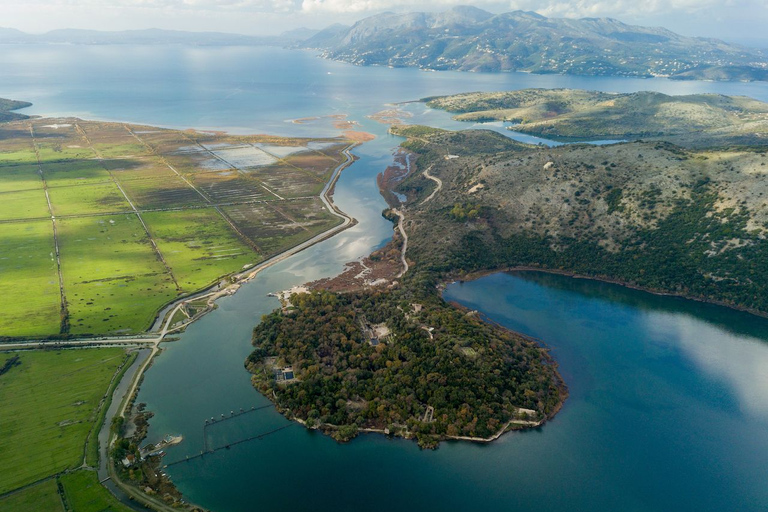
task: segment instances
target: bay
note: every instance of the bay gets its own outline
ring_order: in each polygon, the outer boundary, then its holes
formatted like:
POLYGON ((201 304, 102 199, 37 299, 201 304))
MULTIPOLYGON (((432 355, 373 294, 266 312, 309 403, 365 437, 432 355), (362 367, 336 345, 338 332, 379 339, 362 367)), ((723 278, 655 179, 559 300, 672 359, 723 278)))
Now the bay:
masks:
MULTIPOLYGON (((269 404, 251 385, 243 364, 250 350, 250 332, 261 316, 279 305, 267 293, 340 272, 344 263, 364 255, 389 240, 392 226, 379 215, 385 206, 376 189, 374 177, 389 164, 399 140, 367 116, 396 103, 433 95, 479 90, 491 91, 530 87, 569 87, 621 92, 652 90, 673 94, 704 92, 742 94, 768 101, 768 84, 683 82, 633 79, 442 72, 432 73, 409 69, 363 68, 319 59, 311 52, 264 48, 229 48, 33 45, 1 47, 0 96, 35 102, 27 113, 125 121, 172 127, 313 136, 337 134, 329 120, 295 125, 294 118, 346 114, 378 138, 355 149, 361 159, 343 173, 334 193, 337 205, 360 221, 358 225, 263 272, 234 295, 220 300, 218 309, 190 327, 179 341, 168 343, 145 376, 138 399, 154 412, 148 442, 169 433, 185 435, 185 442, 168 450, 166 462, 181 461, 208 446, 231 448, 165 469, 189 500, 216 511, 241 511, 284 506, 296 510, 475 510, 480 509, 606 511, 765 510, 768 505, 768 426, 766 419, 768 360, 765 320, 729 310, 558 276, 500 274, 449 288, 446 295, 510 327, 543 339, 552 349, 572 394, 558 417, 538 430, 509 434, 489 446, 445 442, 438 451, 420 451, 414 443, 365 434, 346 446, 292 424, 268 407, 205 428, 205 419, 269 404), (285 427, 260 439, 232 444, 285 427)), ((412 122, 450 128, 470 128, 420 104, 408 104, 412 122)), ((501 125, 488 126, 506 134, 501 125)))

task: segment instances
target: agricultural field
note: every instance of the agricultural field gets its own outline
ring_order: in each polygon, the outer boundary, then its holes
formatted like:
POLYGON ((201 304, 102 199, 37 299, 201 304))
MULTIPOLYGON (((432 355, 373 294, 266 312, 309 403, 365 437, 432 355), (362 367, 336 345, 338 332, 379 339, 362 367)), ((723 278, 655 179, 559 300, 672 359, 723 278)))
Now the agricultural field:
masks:
POLYGON ((57 333, 60 328, 61 300, 55 256, 53 229, 50 219, 0 224, 0 300, 2 304, 3 313, 0 317, 0 332, 2 336, 13 337, 29 336, 40 332, 57 333))
POLYGON ((320 199, 311 198, 299 200, 287 201, 278 203, 240 205, 222 208, 224 212, 238 225, 244 234, 254 241, 265 255, 270 256, 281 252, 333 227, 337 222, 337 218, 331 215, 323 205, 320 199))
POLYGON ((112 177, 104 165, 109 161, 87 160, 79 160, 75 161, 69 161, 43 164, 41 168, 48 187, 54 187, 78 185, 89 185, 107 183, 112 182, 112 177))
POLYGON ((232 230, 222 216, 213 208, 170 212, 149 212, 142 216, 150 227, 152 236, 175 276, 183 291, 193 291, 210 285, 223 275, 259 262, 262 258, 232 230))
POLYGON ((68 509, 74 512, 101 512, 105 511, 116 512, 127 512, 131 510, 121 503, 104 487, 99 483, 97 473, 93 471, 81 470, 75 472, 63 474, 58 479, 63 489, 66 502, 68 509))
POLYGON ((112 348, 51 351, 36 351, 0 354, 0 368, 12 357, 18 357, 17 364, 11 365, 0 377, 0 408, 3 412, 0 419, 0 468, 0 495, 71 468, 79 467, 83 463, 86 439, 96 420, 101 401, 113 376, 128 357, 123 349, 112 348))
POLYGON ((34 219, 50 217, 50 215, 44 191, 35 189, 12 192, 2 193, 0 205, 0 220, 34 219))
POLYGON ((62 262, 62 271, 69 312, 70 333, 81 334, 107 332, 127 334, 138 330, 134 326, 145 325, 153 319, 157 305, 168 302, 178 294, 172 275, 160 259, 136 214, 72 218, 59 220, 59 243, 62 262))
POLYGON ((24 512, 35 511, 58 512, 65 512, 61 499, 58 493, 56 479, 50 479, 30 487, 4 497, 0 498, 0 510, 7 512, 24 512))
POLYGON ((160 177, 152 179, 128 179, 121 173, 119 177, 122 188, 137 208, 146 209, 181 208, 195 206, 203 206, 207 204, 205 197, 189 186, 181 177, 174 175, 160 177))
POLYGON ((130 211, 131 207, 117 186, 111 182, 98 184, 57 187, 49 188, 49 193, 54 215, 59 216, 76 216, 80 215, 130 211))
POLYGON ((19 165, 12 167, 8 167, 3 174, 3 178, 0 182, 0 193, 39 189, 43 189, 43 182, 39 173, 37 165, 19 165))
POLYGON ((353 143, 340 139, 303 139, 266 136, 236 136, 64 118, 60 119, 21 119, 0 124, 0 244, 0 305, 5 313, 0 320, 0 339, 24 337, 37 338, 86 335, 133 334, 147 330, 164 304, 211 285, 223 277, 238 272, 341 223, 320 201, 319 195, 335 169, 347 159, 343 151, 353 143))

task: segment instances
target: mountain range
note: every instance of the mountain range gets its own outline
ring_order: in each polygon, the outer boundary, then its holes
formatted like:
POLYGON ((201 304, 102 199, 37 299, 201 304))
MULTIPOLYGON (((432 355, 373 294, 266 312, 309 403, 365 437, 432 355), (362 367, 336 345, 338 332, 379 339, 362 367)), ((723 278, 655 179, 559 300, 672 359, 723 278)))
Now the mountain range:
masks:
POLYGON ((335 24, 300 43, 302 47, 320 49, 324 57, 360 65, 380 65, 396 67, 416 67, 429 70, 498 71, 644 77, 665 76, 676 79, 740 80, 768 80, 768 59, 765 53, 714 39, 681 36, 664 28, 632 26, 609 18, 548 18, 533 12, 515 11, 496 15, 474 7, 460 6, 441 13, 382 13, 363 19, 346 29, 335 24))

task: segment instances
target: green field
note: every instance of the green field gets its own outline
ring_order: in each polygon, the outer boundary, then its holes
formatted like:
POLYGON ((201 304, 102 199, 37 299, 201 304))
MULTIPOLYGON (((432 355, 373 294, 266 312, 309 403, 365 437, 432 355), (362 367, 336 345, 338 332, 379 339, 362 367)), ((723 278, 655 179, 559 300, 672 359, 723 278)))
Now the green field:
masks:
POLYGON ((17 223, 8 223, 0 225, 0 297, 13 299, 2 299, 2 314, 0 314, 0 335, 5 336, 27 336, 42 333, 55 333, 59 331, 61 298, 54 252, 53 230, 50 220, 17 223))
POLYGON ((140 331, 148 327, 158 308, 176 296, 177 292, 171 276, 159 259, 135 214, 64 219, 59 222, 59 242, 62 261, 62 270, 70 317, 70 332, 76 334, 115 333, 127 333, 140 331))
POLYGON ((65 512, 61 499, 58 493, 56 479, 50 479, 0 499, 0 510, 7 512, 30 512, 34 511, 47 512, 65 512))
POLYGON ((220 276, 241 270, 245 266, 255 264, 263 258, 242 241, 217 211, 211 208, 176 212, 155 212, 145 213, 143 217, 159 249, 172 269, 177 280, 183 291, 190 292, 214 283, 220 276))
POLYGON ((74 512, 119 512, 132 510, 123 505, 104 487, 99 483, 97 473, 89 470, 81 470, 59 476, 59 481, 63 487, 65 500, 69 509, 74 512))
POLYGON ((139 333, 149 328, 158 310, 181 295, 202 289, 227 275, 306 240, 338 223, 316 197, 330 174, 344 158, 341 152, 350 142, 338 139, 289 139, 267 136, 233 136, 69 119, 18 119, 0 125, 0 271, 0 310, 0 338, 139 333), (60 294, 55 257, 57 244, 60 253, 64 297, 60 294), (55 240, 43 184, 46 183, 57 234, 55 240), (259 146, 265 146, 277 156, 268 156, 259 146), (228 164, 215 157, 222 154, 228 164))
POLYGON ((0 150, 0 163, 5 164, 24 163, 28 163, 32 164, 37 162, 37 157, 31 145, 28 148, 23 146, 8 148, 3 149, 5 150, 0 150))
POLYGON ((94 157, 93 151, 88 148, 78 146, 72 147, 67 147, 57 143, 42 142, 37 145, 39 157, 41 162, 54 162, 70 160, 79 160, 90 159, 94 157))
POLYGON ((0 167, 0 192, 11 192, 35 189, 42 189, 43 183, 38 172, 38 165, 21 165, 19 166, 14 166, 0 167))
POLYGON ((111 142, 98 143, 94 144, 94 148, 102 157, 107 158, 135 156, 147 155, 147 151, 145 147, 135 141, 135 139, 131 138, 132 142, 120 141, 123 143, 115 144, 111 142))
MULTIPOLYGON (((99 405, 113 375, 127 357, 123 349, 110 348, 55 351, 22 352, 18 354, 21 363, 0 376, 0 426, 0 461, 0 494, 10 491, 70 468, 83 464, 85 440, 97 416, 99 405)), ((1 354, 0 362, 4 362, 14 354, 1 354)))
POLYGON ((15 192, 9 192, 5 193, 0 196, 0 220, 28 219, 43 218, 50 218, 50 214, 44 191, 39 190, 26 190, 15 192))
POLYGON ((65 215, 69 216, 98 213, 114 213, 130 211, 131 207, 116 185, 112 182, 97 184, 49 188, 49 194, 55 216, 65 215))
POLYGON ((78 185, 102 183, 111 181, 111 176, 102 163, 97 160, 80 160, 76 161, 44 164, 43 163, 42 168, 48 187, 54 187, 72 185, 78 185))

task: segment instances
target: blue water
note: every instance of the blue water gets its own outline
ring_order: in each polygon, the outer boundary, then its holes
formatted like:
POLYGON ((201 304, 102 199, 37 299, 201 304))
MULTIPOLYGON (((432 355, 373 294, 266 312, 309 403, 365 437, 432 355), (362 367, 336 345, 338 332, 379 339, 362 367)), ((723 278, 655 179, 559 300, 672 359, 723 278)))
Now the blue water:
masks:
POLYGON ((548 455, 539 450, 539 455, 559 462, 548 477, 554 494, 574 494, 569 500, 542 507, 549 510, 767 510, 768 495, 768 320, 714 306, 649 294, 593 281, 538 273, 495 274, 473 282, 451 285, 444 297, 480 311, 493 320, 513 330, 546 340, 570 389, 570 398, 558 416, 542 429, 540 444, 552 449, 548 455))
MULTIPOLYGON (((449 288, 445 296, 480 310, 500 323, 543 339, 550 346, 572 395, 554 421, 535 431, 510 434, 489 446, 445 442, 437 452, 419 450, 415 444, 368 434, 345 446, 295 425, 267 437, 166 469, 188 499, 216 511, 243 511, 281 507, 299 511, 402 510, 673 511, 768 510, 768 323, 749 315, 682 300, 663 298, 599 283, 540 274, 500 275, 449 288)), ((768 84, 733 84, 631 79, 442 72, 434 73, 408 69, 362 68, 319 59, 310 52, 265 48, 101 47, 63 46, 0 46, 0 96, 35 102, 27 113, 125 121, 163 126, 291 135, 331 135, 337 132, 327 120, 299 126, 291 119, 344 113, 378 138, 354 150, 361 159, 343 173, 334 193, 337 205, 361 221, 356 226, 265 271, 171 343, 146 374, 138 399, 155 412, 149 437, 153 442, 167 433, 184 434, 185 442, 168 450, 167 462, 198 453, 204 447, 203 428, 205 418, 269 403, 252 388, 243 363, 250 350, 250 329, 278 303, 268 293, 339 272, 345 262, 362 256, 389 240, 392 226, 379 215, 384 207, 373 178, 389 164, 399 140, 386 134, 386 127, 365 117, 396 103, 438 94, 531 87, 570 87, 622 92, 648 90, 679 94, 710 92, 747 95, 768 101, 768 84)), ((206 429, 209 446, 220 446, 291 424, 270 407, 206 429)), ((449 128, 470 128, 420 104, 407 104, 413 122, 449 128)), ((485 127, 508 133, 502 124, 485 127)))

